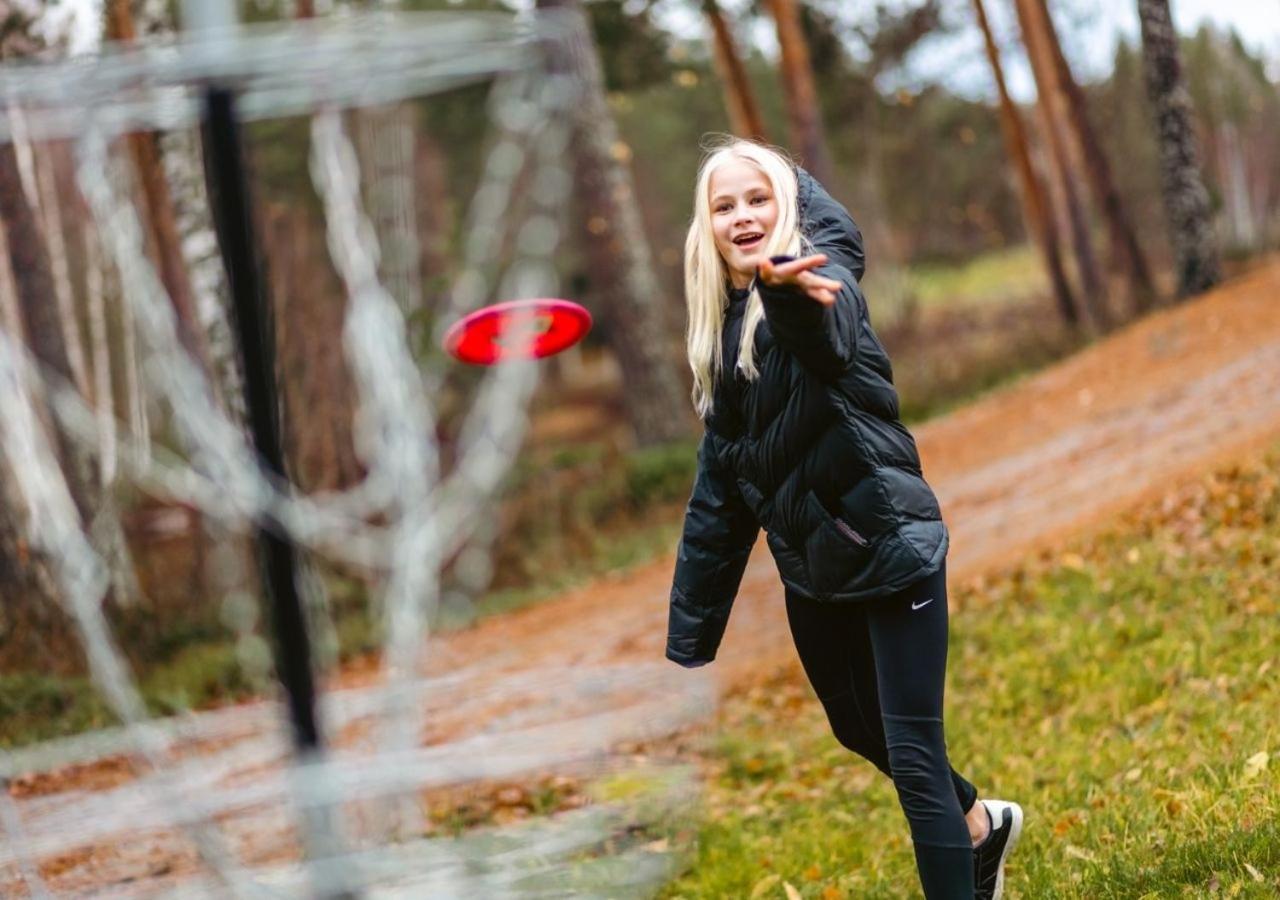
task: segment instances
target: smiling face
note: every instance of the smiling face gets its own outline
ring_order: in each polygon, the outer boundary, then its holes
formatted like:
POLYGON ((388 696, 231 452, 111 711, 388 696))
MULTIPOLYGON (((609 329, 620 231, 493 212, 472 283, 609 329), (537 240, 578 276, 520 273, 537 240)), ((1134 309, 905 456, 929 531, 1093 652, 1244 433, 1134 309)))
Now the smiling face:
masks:
POLYGON ((763 251, 778 218, 778 206, 769 181, 761 170, 745 160, 731 159, 714 170, 709 181, 710 207, 713 232, 717 249, 729 269, 731 282, 735 288, 748 287, 754 277, 756 266, 766 258, 763 251))

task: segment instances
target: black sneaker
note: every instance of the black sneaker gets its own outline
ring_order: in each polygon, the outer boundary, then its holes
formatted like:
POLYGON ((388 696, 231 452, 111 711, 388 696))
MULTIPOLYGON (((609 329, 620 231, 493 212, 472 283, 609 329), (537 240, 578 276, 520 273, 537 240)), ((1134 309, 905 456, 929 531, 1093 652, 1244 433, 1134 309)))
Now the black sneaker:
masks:
POLYGON ((974 848, 975 880, 975 900, 1001 900, 1004 884, 1004 865, 1007 858, 1018 842, 1023 824, 1023 813, 1019 804, 998 800, 983 800, 992 825, 991 830, 986 838, 974 848))

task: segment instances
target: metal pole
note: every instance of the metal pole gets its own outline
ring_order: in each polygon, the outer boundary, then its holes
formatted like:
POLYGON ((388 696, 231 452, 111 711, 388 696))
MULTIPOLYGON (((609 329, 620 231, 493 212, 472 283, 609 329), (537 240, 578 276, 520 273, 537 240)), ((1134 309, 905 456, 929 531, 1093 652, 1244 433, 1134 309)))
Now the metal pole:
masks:
MULTIPOLYGON (((286 480, 275 369, 274 327, 255 238, 254 214, 236 94, 231 86, 214 82, 205 89, 202 140, 210 204, 230 290, 234 323, 243 360, 245 400, 251 435, 264 467, 282 481, 286 480)), ((323 753, 306 619, 297 583, 298 551, 282 524, 267 513, 256 525, 264 598, 270 610, 277 674, 286 694, 298 766, 296 773, 305 794, 317 788, 311 764, 321 760, 323 753)), ((319 866, 310 879, 312 896, 341 900, 358 897, 359 893, 343 886, 354 873, 348 870, 341 879, 327 869, 343 853, 332 809, 327 805, 304 808, 302 821, 304 856, 319 866)), ((233 0, 186 0, 187 26, 233 31, 237 23, 233 0)))
MULTIPOLYGON (((210 198, 232 298, 235 323, 244 364, 244 393, 252 437, 266 469, 283 479, 285 474, 275 378, 275 351, 272 322, 256 251, 252 208, 234 94, 227 88, 214 86, 207 89, 203 139, 210 198)), ((304 612, 296 582, 297 551, 285 530, 273 521, 260 522, 257 531, 264 586, 276 639, 276 666, 287 696, 297 749, 302 756, 320 748, 321 742, 316 712, 311 657, 304 612)))

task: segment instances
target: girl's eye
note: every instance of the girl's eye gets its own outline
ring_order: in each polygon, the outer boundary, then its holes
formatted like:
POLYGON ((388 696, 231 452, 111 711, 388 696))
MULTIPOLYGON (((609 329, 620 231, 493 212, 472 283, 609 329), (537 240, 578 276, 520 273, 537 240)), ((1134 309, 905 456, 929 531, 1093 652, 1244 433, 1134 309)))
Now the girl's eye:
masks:
POLYGON ((768 198, 761 196, 753 197, 751 202, 755 204, 766 202, 768 198))

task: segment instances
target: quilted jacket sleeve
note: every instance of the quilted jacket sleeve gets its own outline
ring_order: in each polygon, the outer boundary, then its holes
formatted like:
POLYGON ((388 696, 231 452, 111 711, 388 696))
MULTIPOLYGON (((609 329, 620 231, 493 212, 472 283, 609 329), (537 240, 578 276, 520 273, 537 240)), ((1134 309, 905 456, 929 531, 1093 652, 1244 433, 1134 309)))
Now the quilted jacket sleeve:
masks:
MULTIPOLYGON (((867 316, 867 305, 858 283, 865 271, 865 254, 862 234, 846 208, 832 197, 820 183, 803 168, 797 167, 798 209, 801 229, 808 244, 803 253, 820 252, 828 256, 828 264, 815 270, 819 274, 840 281, 843 285, 833 306, 825 307, 790 286, 769 287, 756 281, 770 327, 780 344, 799 359, 804 366, 827 380, 834 380, 852 366, 857 351, 856 340, 859 329, 859 319, 867 316)), ((790 257, 774 257, 774 262, 785 261, 790 257)))
POLYGON ((670 603, 666 657, 686 667, 706 664, 715 658, 752 548, 758 536, 759 524, 743 500, 734 480, 717 459, 714 449, 715 436, 709 431, 704 434, 698 452, 697 476, 686 510, 683 533, 678 546, 670 603))
POLYGON ((846 208, 832 197, 816 179, 801 167, 797 167, 798 202, 801 230, 813 251, 826 253, 833 263, 844 266, 859 283, 864 276, 866 265, 863 237, 859 228, 846 208))
MULTIPOLYGON (((825 380, 832 381, 852 367, 857 351, 858 320, 865 316, 866 304, 853 273, 844 266, 830 263, 814 270, 817 274, 839 281, 842 285, 833 304, 827 306, 808 297, 803 291, 793 285, 769 286, 757 279, 755 283, 762 301, 765 316, 772 332, 780 344, 799 359, 800 363, 825 380)), ((775 264, 788 261, 793 257, 779 256, 771 258, 775 264)))

